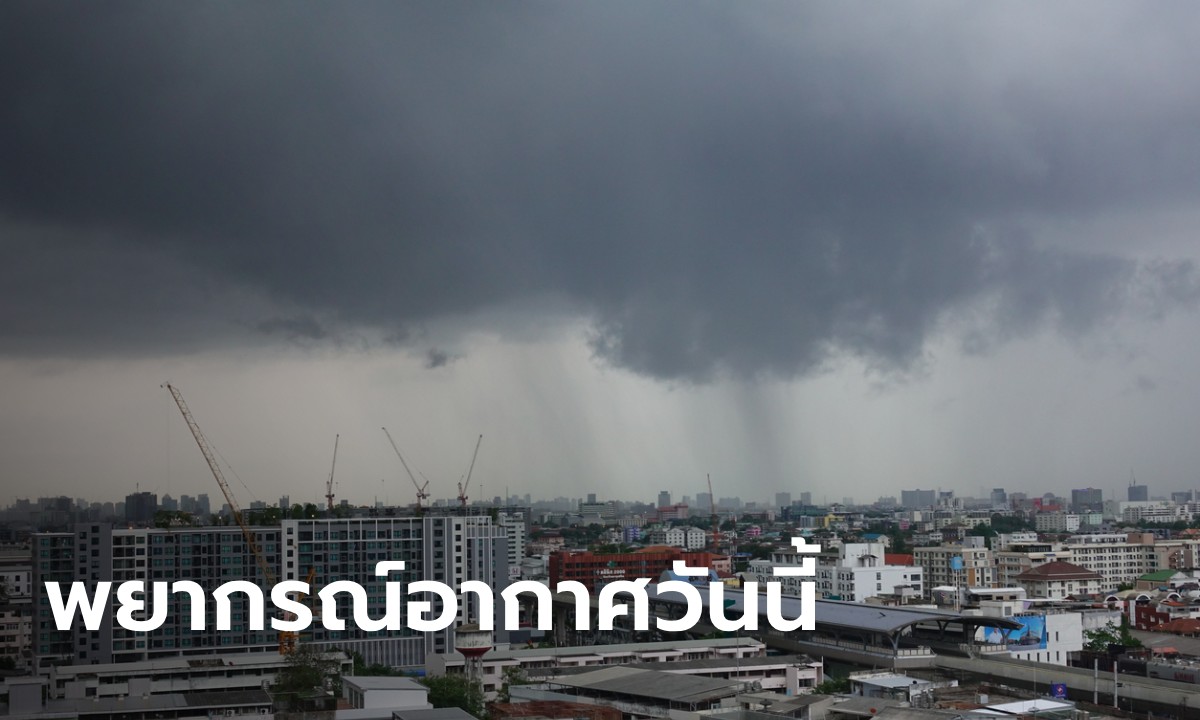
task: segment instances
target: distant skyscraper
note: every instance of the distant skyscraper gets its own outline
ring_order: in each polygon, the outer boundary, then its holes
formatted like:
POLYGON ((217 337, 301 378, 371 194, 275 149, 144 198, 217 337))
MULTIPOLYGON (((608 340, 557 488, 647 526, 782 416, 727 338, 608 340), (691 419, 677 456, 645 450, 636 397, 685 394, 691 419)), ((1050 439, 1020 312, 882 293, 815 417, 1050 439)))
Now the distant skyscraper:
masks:
POLYGON ((801 505, 806 506, 812 506, 812 496, 811 492, 800 492, 800 501, 801 505))
POLYGON ((901 505, 906 508, 915 509, 929 508, 935 505, 937 501, 937 490, 901 490, 901 505))
POLYGON ((775 504, 776 508, 781 508, 791 506, 791 494, 787 492, 780 492, 775 494, 775 504))
POLYGON ((588 493, 586 502, 591 505, 596 503, 596 493, 588 493))
POLYGON ((1131 484, 1128 486, 1127 493, 1127 497, 1128 501, 1148 501, 1148 487, 1143 484, 1131 484))
POLYGON ((139 492, 127 496, 124 505, 126 523, 137 526, 146 526, 153 525, 155 514, 158 508, 158 499, 156 494, 148 492, 139 492))
POLYGON ((658 497, 658 507, 667 507, 671 505, 671 495, 669 491, 664 490, 659 492, 658 497))
POLYGON ((1004 488, 994 488, 991 492, 991 506, 994 508, 1002 508, 1007 507, 1008 503, 1007 493, 1004 488))
POLYGON ((1087 488, 1085 489, 1075 489, 1071 491, 1071 508, 1073 512, 1103 512, 1103 507, 1102 490, 1094 488, 1087 488))

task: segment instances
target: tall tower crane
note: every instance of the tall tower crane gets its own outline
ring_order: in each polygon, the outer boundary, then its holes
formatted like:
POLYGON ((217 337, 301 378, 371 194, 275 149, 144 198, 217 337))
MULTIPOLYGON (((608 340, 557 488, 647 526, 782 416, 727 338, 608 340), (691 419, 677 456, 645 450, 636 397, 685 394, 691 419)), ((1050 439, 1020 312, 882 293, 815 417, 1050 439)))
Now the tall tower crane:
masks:
MULTIPOLYGON (((243 537, 269 587, 277 583, 276 573, 264 556, 222 472, 210 445, 191 413, 179 390, 167 382, 163 386, 170 392, 223 494, 235 521, 241 530, 243 537)), ((278 635, 280 653, 288 653, 295 651, 298 638, 297 633, 281 631, 278 635)))
POLYGON ((335 443, 333 453, 333 458, 330 473, 326 485, 326 492, 325 496, 327 501, 327 513, 332 515, 334 508, 334 474, 336 467, 336 462, 338 445, 340 438, 340 434, 335 436, 335 443))
POLYGON ((430 481, 425 480, 424 485, 418 482, 410 469, 389 432, 386 427, 382 427, 383 431, 387 437, 394 451, 412 482, 416 490, 416 509, 419 514, 422 510, 422 502, 429 497, 427 490, 430 481))
POLYGON ((480 434, 477 441, 471 461, 469 469, 464 481, 458 483, 458 500, 462 508, 466 508, 468 498, 466 494, 469 485, 479 449, 483 436, 480 434))

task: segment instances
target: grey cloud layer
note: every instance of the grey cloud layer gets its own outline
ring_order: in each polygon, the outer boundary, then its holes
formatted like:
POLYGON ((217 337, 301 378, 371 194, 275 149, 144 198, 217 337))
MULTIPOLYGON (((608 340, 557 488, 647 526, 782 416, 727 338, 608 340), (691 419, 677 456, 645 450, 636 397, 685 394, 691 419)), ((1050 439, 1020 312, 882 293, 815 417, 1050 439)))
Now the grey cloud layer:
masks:
MULTIPOLYGON (((887 368, 917 361, 931 335, 953 326, 976 348, 1049 322, 1076 334, 1123 314, 1153 315, 1196 300, 1196 273, 1187 261, 1136 259, 1093 252, 1086 238, 1052 248, 1036 237, 1040 220, 1177 208, 1200 196, 1200 53, 1186 36, 1200 12, 1188 4, 1159 4, 1150 18, 1120 5, 1062 4, 835 6, 680 4, 136 4, 5 4, 0 7, 0 218, 7 261, 0 270, 0 348, 11 353, 170 352, 261 336, 318 343, 363 328, 404 341, 414 328, 496 307, 556 297, 593 321, 593 347, 608 361, 657 377, 703 379, 716 373, 800 375, 847 351, 887 368)), ((428 356, 432 368, 451 359, 439 349, 428 356)))

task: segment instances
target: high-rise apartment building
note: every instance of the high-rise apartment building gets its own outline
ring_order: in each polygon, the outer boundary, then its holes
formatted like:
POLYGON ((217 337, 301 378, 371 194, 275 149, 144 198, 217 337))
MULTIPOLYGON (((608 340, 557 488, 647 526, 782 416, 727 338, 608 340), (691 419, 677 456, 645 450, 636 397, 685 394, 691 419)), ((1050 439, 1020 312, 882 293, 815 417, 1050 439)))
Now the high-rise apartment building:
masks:
MULTIPOLYGON (((317 589, 339 579, 358 581, 382 605, 386 579, 374 577, 375 564, 382 560, 404 560, 405 571, 390 578, 394 581, 432 580, 458 590, 465 580, 480 580, 499 590, 508 584, 508 543, 506 530, 493 524, 489 516, 452 516, 426 515, 422 517, 291 520, 283 521, 282 542, 284 553, 283 579, 303 580, 314 570, 317 589)), ((398 632, 367 632, 355 628, 350 620, 345 631, 331 631, 315 624, 309 641, 321 649, 337 648, 360 653, 369 664, 377 663, 395 667, 423 666, 426 654, 453 650, 453 626, 440 632, 421 633, 404 628, 398 632)), ((457 622, 478 622, 479 605, 475 594, 462 595, 457 622)), ((339 600, 339 617, 349 618, 351 609, 348 596, 339 600)), ((434 599, 435 613, 440 613, 440 602, 434 599)), ((503 606, 498 599, 495 606, 498 616, 503 606)))
MULTIPOLYGON (((125 529, 103 524, 86 524, 69 533, 42 533, 34 535, 34 655, 41 666, 65 660, 76 663, 105 663, 147 660, 157 657, 278 647, 278 636, 265 618, 262 630, 251 630, 251 604, 244 593, 232 593, 231 629, 216 631, 213 590, 230 580, 248 580, 260 586, 269 599, 268 581, 238 527, 153 528, 125 529), (208 600, 206 629, 197 632, 189 629, 190 609, 185 594, 172 595, 166 622, 155 631, 133 633, 116 624, 116 585, 127 580, 161 581, 192 580, 202 586, 208 600), (64 589, 76 579, 92 588, 100 581, 113 581, 113 597, 97 631, 89 631, 80 623, 65 631, 56 630, 43 583, 48 580, 61 582, 64 589)), ((286 520, 281 527, 253 527, 255 542, 277 580, 306 580, 312 572, 314 593, 336 580, 351 580, 363 586, 371 600, 371 617, 382 616, 385 581, 437 580, 457 590, 465 580, 482 580, 498 591, 508 583, 508 537, 504 528, 495 526, 488 516, 464 517, 427 515, 423 517, 286 520), (375 577, 375 564, 382 560, 405 560, 405 571, 384 579, 375 577)), ((317 619, 299 641, 324 649, 339 648, 360 653, 367 662, 398 666, 420 666, 427 652, 443 652, 453 647, 453 627, 438 633, 417 633, 409 630, 365 632, 354 626, 349 596, 338 596, 337 615, 347 620, 345 631, 327 631, 317 619)), ((461 605, 457 621, 477 620, 479 607, 473 594, 461 605)), ((266 614, 274 615, 273 605, 266 603, 266 614)))
POLYGON ((1074 513, 1097 512, 1103 512, 1103 505, 1102 490, 1094 488, 1087 488, 1083 489, 1075 489, 1071 491, 1071 509, 1074 513))
POLYGON ((1131 483, 1127 489, 1127 500, 1131 502, 1148 501, 1148 487, 1143 484, 1135 484, 1131 483))
POLYGON ((669 491, 662 490, 658 494, 657 507, 661 508, 671 506, 671 495, 669 491))
POLYGON ((139 492, 126 496, 125 502, 125 519, 128 524, 140 526, 146 526, 153 525, 155 514, 158 508, 158 499, 156 494, 148 492, 139 492))
POLYGON ((914 565, 924 568, 927 593, 940 586, 992 588, 995 582, 995 569, 991 551, 981 546, 944 545, 944 546, 920 547, 913 549, 914 565))
POLYGON ((921 490, 901 490, 901 505, 906 508, 911 509, 920 509, 933 507, 937 501, 937 490, 921 490))

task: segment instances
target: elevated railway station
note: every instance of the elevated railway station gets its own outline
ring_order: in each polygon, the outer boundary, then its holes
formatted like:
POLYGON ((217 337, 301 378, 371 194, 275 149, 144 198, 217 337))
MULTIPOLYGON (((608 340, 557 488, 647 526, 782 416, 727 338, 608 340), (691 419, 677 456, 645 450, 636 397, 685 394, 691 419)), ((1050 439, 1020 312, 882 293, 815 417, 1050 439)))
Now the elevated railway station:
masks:
MULTIPOLYGON (((761 640, 770 647, 787 652, 813 654, 850 663, 897 669, 935 666, 938 653, 966 656, 980 654, 987 649, 975 640, 979 627, 994 627, 1010 630, 1021 630, 1021 625, 1011 619, 962 614, 948 611, 820 600, 814 602, 814 630, 783 632, 773 629, 767 620, 765 594, 760 592, 758 600, 758 628, 739 633, 761 640)), ((598 631, 598 601, 595 594, 590 599, 591 616, 587 631, 576 630, 576 605, 574 596, 567 592, 554 595, 554 635, 559 644, 594 644, 668 639, 668 634, 655 629, 653 620, 649 631, 640 632, 632 630, 632 618, 618 617, 611 631, 598 631)), ((685 616, 687 600, 676 592, 659 592, 655 584, 648 587, 651 617, 677 619, 685 616)), ((743 617, 745 596, 743 590, 726 587, 723 593, 724 613, 730 619, 743 617)), ((709 593, 702 586, 700 594, 704 602, 704 613, 687 635, 703 637, 719 631, 710 623, 709 593)), ((781 608, 784 618, 800 617, 801 599, 784 595, 781 608)))

